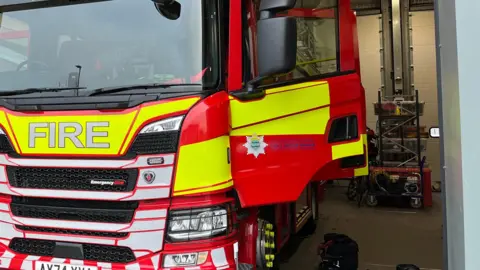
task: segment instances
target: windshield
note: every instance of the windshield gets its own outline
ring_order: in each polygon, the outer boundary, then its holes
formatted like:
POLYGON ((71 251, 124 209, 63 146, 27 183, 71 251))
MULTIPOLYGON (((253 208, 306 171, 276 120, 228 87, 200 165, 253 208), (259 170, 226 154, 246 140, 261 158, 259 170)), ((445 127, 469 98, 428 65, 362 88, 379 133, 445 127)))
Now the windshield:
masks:
MULTIPOLYGON (((90 89, 154 83, 167 84, 200 84, 207 88, 216 87, 219 73, 214 41, 215 13, 213 0, 177 0, 181 5, 180 17, 175 20, 168 19, 161 14, 151 0, 114 0, 112 1, 90 1, 84 4, 52 6, 61 1, 36 1, 48 3, 51 7, 39 8, 31 4, 12 5, 0 4, 0 47, 0 92, 30 88, 83 87, 90 89)), ((9 1, 28 2, 19 0, 9 1)))

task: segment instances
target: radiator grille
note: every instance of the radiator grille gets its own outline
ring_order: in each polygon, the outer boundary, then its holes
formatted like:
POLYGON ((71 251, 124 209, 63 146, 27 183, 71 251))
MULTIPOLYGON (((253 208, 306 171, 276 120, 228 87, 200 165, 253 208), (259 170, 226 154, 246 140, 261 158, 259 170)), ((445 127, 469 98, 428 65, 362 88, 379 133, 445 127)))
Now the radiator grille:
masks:
POLYGON ((112 238, 124 238, 130 234, 126 232, 104 232, 96 231, 76 230, 68 229, 50 228, 40 227, 26 226, 16 225, 17 229, 28 232, 45 233, 50 233, 63 234, 83 236, 103 237, 112 238))
POLYGON ((19 188, 43 189, 64 190, 99 191, 110 192, 125 192, 132 191, 135 187, 137 181, 138 169, 97 169, 75 168, 51 168, 29 167, 19 167, 7 166, 7 173, 10 185, 19 188))
POLYGON ((171 131, 167 132, 155 133, 143 134, 139 134, 130 148, 130 152, 138 154, 156 154, 173 153, 177 151, 179 132, 177 131, 171 131))
MULTIPOLYGON (((82 250, 83 258, 76 257, 72 259, 80 259, 92 261, 115 263, 127 263, 135 260, 135 256, 132 250, 126 247, 112 246, 93 244, 80 244, 82 250)), ((48 256, 60 258, 73 258, 68 256, 56 254, 55 248, 58 242, 47 240, 43 240, 23 238, 14 238, 10 243, 9 248, 15 252, 18 253, 37 256, 48 256)))
POLYGON ((14 150, 9 140, 6 135, 2 134, 1 136, 0 134, 0 153, 7 153, 14 152, 14 150))
POLYGON ((10 207, 13 215, 20 217, 46 219, 51 219, 88 222, 115 223, 130 223, 133 218, 135 210, 138 205, 136 202, 117 202, 95 201, 67 200, 31 198, 23 197, 13 197, 10 207))
MULTIPOLYGON (((163 154, 168 153, 173 153, 177 151, 179 136, 179 131, 167 131, 169 132, 164 132, 144 134, 139 134, 135 139, 130 148, 128 152, 131 155, 163 154)), ((0 134, 0 153, 14 153, 16 152, 12 146, 7 136, 0 134)))

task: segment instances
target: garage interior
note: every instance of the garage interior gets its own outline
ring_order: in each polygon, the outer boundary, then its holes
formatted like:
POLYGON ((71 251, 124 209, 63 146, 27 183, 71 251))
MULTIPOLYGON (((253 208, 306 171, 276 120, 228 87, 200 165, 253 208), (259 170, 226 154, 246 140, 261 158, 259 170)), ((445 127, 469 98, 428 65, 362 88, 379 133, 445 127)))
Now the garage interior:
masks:
MULTIPOLYGON (((450 95, 443 94, 443 108, 450 111, 449 117, 441 118, 442 104, 439 64, 438 39, 438 2, 455 4, 455 0, 349 0, 356 16, 362 84, 365 90, 367 127, 375 133, 376 158, 369 157, 371 176, 320 182, 322 192, 319 196, 319 217, 315 227, 307 226, 291 238, 279 255, 280 268, 284 270, 319 269, 320 259, 318 247, 326 233, 338 233, 347 235, 357 242, 359 247, 359 270, 405 270, 396 268, 400 264, 415 264, 421 269, 434 270, 445 269, 447 253, 450 261, 450 250, 457 250, 456 266, 448 269, 463 270, 468 263, 475 269, 480 268, 472 259, 475 249, 471 245, 470 262, 465 257, 467 242, 464 230, 477 231, 480 220, 475 208, 480 197, 474 195, 475 185, 463 186, 462 174, 466 177, 461 164, 460 150, 464 134, 460 134, 460 125, 452 115, 459 114, 458 89, 450 95), (414 174, 419 166, 419 178, 415 178, 414 191, 408 191, 407 184, 413 182, 405 176, 401 183, 401 194, 371 195, 365 183, 372 179, 371 172, 388 173, 387 167, 414 174), (449 219, 455 221, 454 227, 449 223, 449 239, 461 239, 446 248, 446 211, 449 219), (454 124, 450 134, 436 134, 445 123, 454 124), (453 172, 446 177, 444 163, 448 157, 453 172), (471 192, 464 198, 463 189, 471 192), (464 213, 463 205, 468 203, 469 207, 464 213), (383 107, 384 103, 393 104, 393 107, 383 107), (457 180, 446 183, 442 179, 450 179, 457 180), (447 188, 449 203, 445 200, 447 188), (394 95, 405 99, 393 99, 394 95), (444 108, 451 103, 453 108, 444 108), (467 225, 467 212, 470 219, 467 225)), ((337 72, 338 45, 331 36, 335 36, 334 15, 327 13, 327 19, 315 26, 317 30, 308 32, 309 23, 305 20, 298 43, 297 62, 304 62, 305 70, 314 69, 319 73, 337 72), (302 43, 312 37, 320 37, 320 44, 302 43), (322 53, 315 51, 316 47, 321 47, 322 53)), ((296 0, 302 9, 325 9, 344 0, 296 0)), ((301 196, 304 204, 295 204, 297 216, 309 206, 312 191, 305 189, 301 196)), ((468 144, 463 139, 463 147, 470 147, 473 152, 476 133, 470 133, 468 144)), ((477 175, 475 157, 469 154, 472 161, 469 178, 477 175)), ((0 70, 16 68, 17 64, 9 66, 0 62, 0 70)), ((14 21, 16 30, 22 31, 26 26, 14 21)), ((477 114, 471 113, 476 105, 470 104, 469 118, 475 118, 477 114)), ((12 63, 25 61, 21 54, 12 63)), ((445 3, 442 9, 443 17, 448 9, 445 3)), ((4 25, 14 22, 4 18, 4 25)), ((470 244, 480 242, 471 237, 470 244)), ((475 101, 475 94, 471 94, 471 102, 475 101)), ((452 15, 450 24, 456 19, 452 15)))
MULTIPOLYGON (((442 269, 442 202, 440 186, 440 140, 427 135, 421 138, 425 148, 421 155, 426 157, 426 166, 431 172, 432 204, 417 210, 407 206, 384 204, 375 207, 361 206, 347 199, 348 179, 336 180, 326 186, 324 199, 320 206, 320 219, 315 233, 306 232, 296 238, 281 255, 282 269, 315 269, 318 265, 317 247, 323 240, 323 234, 332 232, 346 234, 359 243, 359 269, 396 269, 397 264, 414 264, 423 269, 442 269)), ((423 105, 420 121, 421 132, 424 133, 439 126, 438 107, 434 0, 352 0, 352 9, 356 12, 362 83, 366 91, 367 126, 378 133, 378 113, 375 113, 374 104, 378 102, 380 89, 385 96, 397 90, 403 90, 405 94, 414 95, 417 89, 419 100, 423 105), (389 81, 389 76, 396 78, 389 81)), ((314 5, 317 1, 303 1, 306 6, 314 5)))

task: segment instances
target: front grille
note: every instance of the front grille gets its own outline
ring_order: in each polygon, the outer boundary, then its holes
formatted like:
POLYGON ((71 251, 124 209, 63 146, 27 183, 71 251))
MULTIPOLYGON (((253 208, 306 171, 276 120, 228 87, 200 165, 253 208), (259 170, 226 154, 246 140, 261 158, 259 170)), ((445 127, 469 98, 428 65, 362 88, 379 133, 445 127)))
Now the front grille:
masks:
POLYGON ((124 247, 112 246, 93 244, 82 244, 58 242, 47 240, 43 240, 23 238, 14 238, 10 243, 9 247, 13 252, 36 256, 46 256, 60 258, 69 258, 101 262, 118 263, 126 263, 135 261, 135 256, 133 252, 130 248, 124 247), (72 251, 72 254, 81 255, 79 256, 70 256, 64 252, 59 252, 56 245, 69 244, 75 245, 79 252, 72 251))
POLYGON ((179 135, 179 131, 168 131, 166 132, 153 133, 145 134, 139 134, 130 148, 130 152, 138 155, 153 154, 158 154, 173 153, 177 151, 179 135))
POLYGON ((12 197, 12 201, 10 207, 13 215, 20 217, 46 219, 53 219, 75 221, 111 223, 129 223, 132 221, 135 211, 138 206, 138 202, 118 202, 96 201, 69 200, 55 199, 49 199, 22 197, 12 197))
POLYGON ((68 229, 50 228, 40 227, 26 226, 16 225, 16 229, 29 232, 45 233, 66 234, 70 235, 87 236, 99 237, 118 238, 124 238, 128 236, 128 232, 104 232, 96 231, 76 230, 68 229))
POLYGON ((138 169, 98 169, 76 168, 51 168, 29 167, 21 167, 7 166, 7 173, 9 182, 11 186, 19 188, 44 189, 63 190, 103 191, 106 192, 125 192, 132 191, 136 185, 138 173, 138 169))
POLYGON ((7 136, 3 134, 1 135, 0 136, 0 153, 7 153, 14 152, 14 150, 7 136))
MULTIPOLYGON (((168 131, 164 132, 161 132, 145 134, 139 134, 135 139, 128 152, 130 156, 153 154, 160 154, 175 153, 178 147, 179 135, 180 135, 179 131, 168 131)), ((16 153, 10 141, 6 135, 0 133, 0 153, 16 153)))

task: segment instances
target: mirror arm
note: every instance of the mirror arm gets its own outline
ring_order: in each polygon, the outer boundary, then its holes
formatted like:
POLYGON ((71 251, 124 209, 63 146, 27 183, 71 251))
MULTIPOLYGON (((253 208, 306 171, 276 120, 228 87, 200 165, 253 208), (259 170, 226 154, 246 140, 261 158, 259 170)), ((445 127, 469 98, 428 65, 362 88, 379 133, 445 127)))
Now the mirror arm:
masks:
POLYGON ((259 20, 263 20, 267 19, 274 18, 276 14, 274 13, 276 12, 270 11, 260 11, 259 18, 259 20))
POLYGON ((253 79, 246 83, 246 90, 240 91, 235 91, 230 94, 239 100, 244 101, 249 101, 262 99, 266 94, 265 90, 258 90, 257 86, 258 87, 260 83, 263 79, 268 78, 265 76, 260 76, 253 79))
POLYGON ((261 82, 263 80, 267 78, 267 76, 259 76, 253 79, 248 82, 247 82, 246 86, 247 90, 248 93, 252 93, 256 91, 255 90, 261 82))

